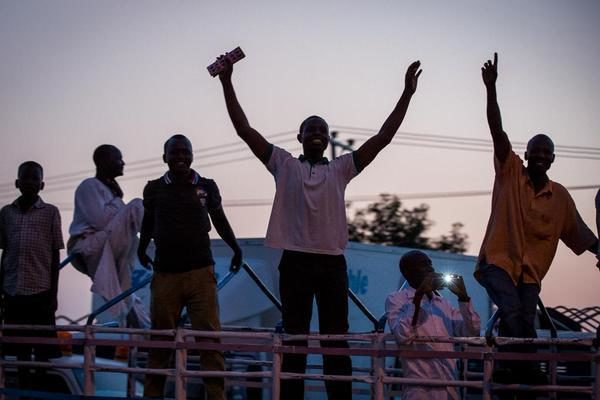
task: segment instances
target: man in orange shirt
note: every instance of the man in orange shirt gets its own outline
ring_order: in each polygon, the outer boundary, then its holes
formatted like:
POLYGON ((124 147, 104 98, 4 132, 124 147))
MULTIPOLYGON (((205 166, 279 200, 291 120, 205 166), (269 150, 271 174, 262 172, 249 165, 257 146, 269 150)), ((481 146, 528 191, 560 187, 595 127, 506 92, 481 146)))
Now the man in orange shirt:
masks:
POLYGON ((520 157, 513 151, 507 134, 503 131, 495 84, 497 77, 497 53, 493 62, 488 60, 482 68, 482 76, 487 92, 487 117, 493 142, 495 177, 492 199, 492 210, 478 260, 475 276, 499 309, 501 321, 499 335, 511 337, 536 337, 534 322, 541 281, 548 271, 556 252, 559 239, 578 255, 588 250, 597 255, 598 239, 582 220, 568 191, 561 185, 548 179, 547 172, 555 158, 553 141, 547 136, 539 133, 529 140, 524 157, 527 162, 526 168, 520 157))

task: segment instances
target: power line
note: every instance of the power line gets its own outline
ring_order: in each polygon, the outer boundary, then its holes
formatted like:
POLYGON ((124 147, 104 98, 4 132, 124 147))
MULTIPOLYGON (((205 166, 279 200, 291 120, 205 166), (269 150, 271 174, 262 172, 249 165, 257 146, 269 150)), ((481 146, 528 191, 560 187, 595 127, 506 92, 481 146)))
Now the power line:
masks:
MULTIPOLYGON (((492 192, 490 190, 471 190, 467 191, 441 192, 404 193, 406 194, 390 194, 396 196, 402 200, 417 200, 426 199, 449 198, 490 196, 492 192)), ((223 201, 223 205, 229 207, 243 207, 266 206, 272 205, 273 199, 240 199, 236 200, 223 201)), ((380 195, 356 195, 345 198, 345 202, 367 202, 380 200, 380 195)), ((596 185, 579 185, 566 187, 568 191, 591 190, 595 190, 599 188, 600 184, 596 185)))
MULTIPOLYGON (((239 139, 238 141, 225 143, 208 147, 204 147, 193 152, 194 156, 214 157, 238 151, 242 151, 247 149, 247 145, 239 139), (231 147, 240 147, 236 150, 228 150, 218 153, 204 155, 213 151, 231 147)), ((60 181, 65 181, 73 179, 79 180, 85 176, 89 176, 95 173, 95 169, 88 169, 83 170, 48 176, 44 178, 46 183, 60 181)), ((151 168, 151 166, 146 164, 157 164, 162 166, 164 164, 160 158, 153 157, 127 162, 128 171, 139 170, 145 168, 151 168)), ((264 137, 269 140, 298 132, 295 130, 289 130, 266 136, 264 137)), ((6 182, 0 184, 0 190, 12 187, 15 182, 6 182)), ((278 143, 284 143, 287 141, 296 141, 295 137, 291 137, 283 141, 278 141, 278 143)))
MULTIPOLYGON (((396 136, 391 143, 395 145, 429 148, 435 148, 447 150, 456 150, 480 152, 484 152, 489 153, 493 151, 493 145, 491 141, 484 143, 455 142, 439 139, 435 140, 426 138, 398 137, 396 136), (439 143, 447 143, 445 145, 439 143)), ((555 148, 556 155, 563 158, 600 160, 600 153, 587 153, 592 155, 578 155, 578 153, 586 153, 572 150, 563 150, 560 148, 555 148), (565 154, 562 152, 569 152, 575 154, 565 154)), ((361 132, 351 132, 351 134, 366 137, 372 137, 373 133, 361 132)))
MULTIPOLYGON (((191 168, 205 168, 254 159, 257 158, 252 154, 250 155, 236 158, 200 164, 193 164, 191 168)), ((133 175, 129 175, 119 178, 120 182, 139 179, 146 179, 152 177, 157 178, 160 172, 154 173, 146 173, 143 174, 133 175)), ((44 190, 43 193, 50 193, 75 189, 73 184, 69 184, 50 188, 44 190)), ((9 197, 13 196, 13 194, 8 193, 0 194, 0 198, 9 197)), ((296 147, 289 150, 293 152, 300 150, 302 147, 296 147)), ((164 171, 164 164, 162 164, 152 168, 162 167, 161 173, 164 171)))
MULTIPOLYGON (((479 143, 482 145, 486 144, 492 146, 492 141, 488 139, 475 138, 447 135, 442 135, 418 133, 400 131, 396 133, 396 137, 413 137, 416 139, 420 139, 427 138, 462 142, 462 144, 470 143, 474 144, 479 143)), ((600 154, 600 148, 596 147, 582 146, 560 145, 555 145, 555 150, 559 149, 562 151, 574 151, 592 154, 600 154)), ((373 134, 377 133, 378 130, 370 128, 363 128, 341 125, 331 125, 332 130, 351 131, 348 133, 353 133, 355 131, 373 134)), ((511 141, 511 144, 516 147, 522 147, 526 148, 527 142, 511 141)))
MULTIPOLYGON (((492 152, 492 142, 488 140, 451 136, 398 132, 392 144, 396 145, 429 148, 435 148, 445 150, 456 150, 480 152, 492 152)), ((46 183, 59 184, 45 190, 45 193, 72 190, 76 184, 80 182, 84 174, 88 176, 94 173, 94 170, 86 170, 57 175, 46 178, 46 183)), ((155 158, 149 158, 129 162, 127 172, 144 170, 144 174, 128 175, 119 179, 121 181, 149 178, 157 175, 153 171, 164 167, 164 162, 155 158)), ((248 151, 248 147, 242 141, 235 141, 208 147, 194 151, 194 155, 200 155, 203 159, 233 154, 242 151, 248 151), (205 153, 215 152, 209 155, 205 153)), ((600 160, 600 153, 595 157, 594 151, 600 151, 600 148, 586 148, 578 146, 564 146, 556 145, 557 151, 571 152, 576 154, 557 154, 561 157, 583 159, 600 160), (592 156, 577 155, 577 154, 586 152, 592 156), (586 149, 580 151, 575 149, 586 149)), ((349 130, 351 134, 365 137, 372 137, 376 130, 367 128, 361 128, 339 125, 332 125, 333 129, 349 130)), ((254 155, 247 156, 200 164, 194 166, 200 168, 209 167, 253 159, 254 155)), ((297 132, 295 129, 266 136, 265 139, 271 139, 297 132)), ((295 138, 272 141, 273 143, 280 144, 295 140, 295 138)), ((14 184, 8 183, 0 184, 0 190, 6 190, 14 184)), ((13 193, 2 193, 0 198, 11 197, 13 193)), ((522 142, 513 142, 517 146, 527 146, 522 142)))
MULTIPOLYGON (((163 170, 165 168, 165 164, 161 161, 154 164, 139 166, 127 169, 128 172, 139 170, 144 170, 144 174, 131 175, 127 175, 119 178, 119 182, 131 180, 148 178, 153 177, 157 174, 153 172, 159 169, 163 170)), ((56 181, 51 183, 57 184, 57 186, 48 187, 44 192, 46 193, 53 192, 57 192, 74 189, 75 186, 80 183, 81 178, 77 178, 73 178, 56 181)), ((193 167, 200 168, 209 167, 256 158, 253 155, 206 163, 197 163, 193 165, 193 167)), ((250 151, 246 145, 242 143, 244 146, 237 149, 227 150, 217 153, 201 156, 204 158, 216 157, 243 151, 249 152, 250 151)), ((291 139, 277 140, 273 141, 274 144, 280 144, 297 140, 294 138, 290 138, 291 139)), ((13 196, 11 192, 0 193, 0 198, 4 198, 13 196)), ((296 151, 297 149, 291 150, 296 151)))

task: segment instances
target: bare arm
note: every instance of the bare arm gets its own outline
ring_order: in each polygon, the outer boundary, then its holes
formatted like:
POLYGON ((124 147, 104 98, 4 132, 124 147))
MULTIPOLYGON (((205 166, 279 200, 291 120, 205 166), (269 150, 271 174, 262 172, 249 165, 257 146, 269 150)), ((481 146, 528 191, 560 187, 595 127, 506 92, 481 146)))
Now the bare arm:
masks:
POLYGON ((226 105, 230 118, 239 137, 244 140, 256 157, 264 163, 268 162, 270 144, 260 133, 250 126, 249 122, 237 98, 232 82, 231 78, 233 70, 233 65, 227 60, 228 67, 218 75, 222 84, 226 105))
POLYGON ((140 232, 140 239, 138 245, 137 256, 142 266, 149 268, 152 261, 146 252, 153 235, 154 223, 154 211, 148 200, 151 196, 151 191, 148 184, 145 186, 143 195, 144 199, 144 212, 140 232))
POLYGON ((497 73, 497 53, 494 53, 494 61, 488 60, 481 69, 483 81, 486 87, 487 95, 487 118, 493 142, 495 157, 502 163, 506 160, 510 150, 510 142, 506 133, 503 131, 501 115, 497 99, 496 87, 497 73))
POLYGON ((233 250, 234 254, 231 260, 230 270, 236 270, 240 268, 242 261, 242 251, 238 244, 234 233, 230 225, 222 207, 209 211, 212 222, 219 235, 229 246, 233 250))
POLYGON ((52 251, 51 278, 51 288, 50 286, 51 296, 52 307, 55 313, 58 306, 57 294, 58 295, 59 272, 60 258, 60 254, 58 248, 52 251))
POLYGON ((140 238, 138 246, 137 254, 141 265, 149 269, 149 266, 152 261, 146 252, 150 242, 152 238, 153 226, 153 216, 146 210, 144 214, 140 231, 140 238))
MULTIPOLYGON (((597 193, 595 202, 596 206, 596 224, 598 237, 600 237, 600 189, 597 193)), ((600 271, 600 245, 597 241, 597 247, 596 256, 598 261, 597 262, 596 266, 600 271)))
POLYGON ((422 71, 419 69, 420 65, 420 61, 415 61, 409 67, 405 76, 405 88, 397 104, 382 126, 379 132, 374 136, 368 139, 355 153, 355 159, 359 170, 363 169, 372 162, 380 151, 390 143, 400 126, 404 118, 411 99, 416 90, 418 79, 422 71))
POLYGON ((599 238, 600 236, 600 189, 599 189, 596 195, 595 201, 596 209, 596 220, 597 234, 599 238))
POLYGON ((600 251, 599 242, 597 238, 596 240, 587 250, 595 255, 598 255, 599 249, 600 251))

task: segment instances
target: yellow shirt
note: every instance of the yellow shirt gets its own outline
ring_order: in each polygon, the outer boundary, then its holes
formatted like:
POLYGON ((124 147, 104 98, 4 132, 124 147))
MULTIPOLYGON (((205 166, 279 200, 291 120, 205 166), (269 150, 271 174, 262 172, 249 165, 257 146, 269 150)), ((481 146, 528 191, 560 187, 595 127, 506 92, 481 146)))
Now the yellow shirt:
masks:
POLYGON ((516 286, 522 275, 523 283, 535 283, 541 286, 541 281, 548 271, 555 255, 559 238, 574 252, 579 255, 593 245, 596 240, 595 236, 582 220, 569 193, 562 185, 549 180, 543 189, 536 194, 520 157, 511 150, 505 162, 501 164, 496 157, 494 161, 495 179, 492 197, 492 210, 480 252, 474 277, 479 278, 479 268, 486 264, 493 264, 507 271, 516 286))

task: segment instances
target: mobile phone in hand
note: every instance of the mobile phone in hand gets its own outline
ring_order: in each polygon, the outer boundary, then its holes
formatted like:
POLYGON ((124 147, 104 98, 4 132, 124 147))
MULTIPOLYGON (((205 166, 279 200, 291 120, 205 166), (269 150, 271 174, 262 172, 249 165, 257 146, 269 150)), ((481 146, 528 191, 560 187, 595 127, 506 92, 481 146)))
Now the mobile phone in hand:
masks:
MULTIPOLYGON (((218 60, 213 63, 207 67, 207 69, 211 76, 214 77, 224 70, 226 64, 224 60, 218 60)), ((239 46, 233 50, 225 54, 226 59, 230 61, 233 64, 245 57, 245 54, 239 46)))

